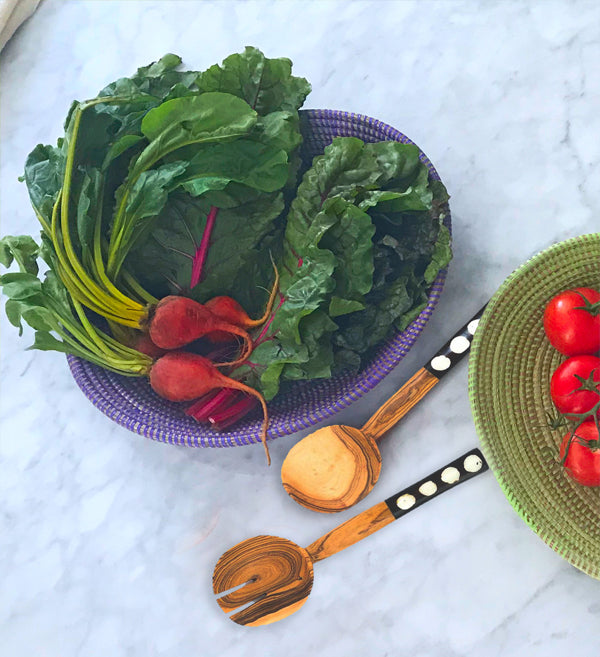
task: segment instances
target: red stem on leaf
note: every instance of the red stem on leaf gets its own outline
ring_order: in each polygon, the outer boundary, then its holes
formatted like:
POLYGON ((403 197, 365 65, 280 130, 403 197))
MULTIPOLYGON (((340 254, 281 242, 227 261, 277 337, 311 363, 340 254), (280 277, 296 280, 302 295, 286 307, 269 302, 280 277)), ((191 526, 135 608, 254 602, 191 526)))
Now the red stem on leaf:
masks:
POLYGON ((290 246, 291 251, 293 255, 297 260, 298 266, 298 268, 302 267, 303 263, 303 258, 290 246))
POLYGON ((207 256, 210 243, 210 238, 219 209, 212 205, 208 214, 200 245, 196 250, 193 260, 190 288, 194 288, 202 279, 204 264, 207 256))
POLYGON ((274 319, 277 312, 281 307, 285 301, 285 297, 280 293, 280 300, 277 306, 269 319, 265 324, 259 335, 255 341, 255 346, 263 340, 261 340, 267 332, 274 319))

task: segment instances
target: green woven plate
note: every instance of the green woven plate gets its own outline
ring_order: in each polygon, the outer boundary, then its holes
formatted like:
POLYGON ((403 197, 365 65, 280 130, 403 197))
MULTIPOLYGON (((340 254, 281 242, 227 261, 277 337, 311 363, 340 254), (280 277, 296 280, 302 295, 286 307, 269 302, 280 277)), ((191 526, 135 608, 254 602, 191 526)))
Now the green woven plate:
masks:
POLYGON ((567 477, 557 458, 562 432, 549 429, 545 412, 553 410, 549 394, 549 384, 552 372, 564 358, 545 339, 542 320, 545 305, 556 294, 567 288, 581 286, 600 288, 600 234, 591 234, 571 239, 553 246, 535 256, 511 274, 492 298, 475 333, 469 364, 469 392, 471 406, 483 453, 509 501, 521 517, 548 545, 573 565, 593 577, 600 579, 600 489, 580 486, 567 477))

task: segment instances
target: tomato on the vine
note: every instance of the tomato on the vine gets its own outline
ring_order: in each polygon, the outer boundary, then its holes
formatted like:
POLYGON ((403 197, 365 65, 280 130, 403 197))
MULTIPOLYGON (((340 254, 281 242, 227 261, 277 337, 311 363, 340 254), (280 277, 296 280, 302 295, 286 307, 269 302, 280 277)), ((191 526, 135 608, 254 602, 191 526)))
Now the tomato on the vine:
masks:
POLYGON ((543 319, 544 327, 547 336, 552 345, 560 352, 568 356, 583 354, 594 354, 600 351, 600 292, 591 288, 580 287, 565 291, 555 296, 546 306, 543 319))
POLYGON ((588 413, 596 407, 596 413, 600 418, 600 357, 589 355, 576 355, 563 362, 553 373, 550 384, 550 393, 553 401, 558 411, 570 419, 586 419, 581 414, 588 413))
POLYGON ((587 486, 600 486, 600 444, 598 428, 594 420, 587 420, 578 427, 574 436, 569 432, 563 438, 560 450, 560 456, 562 461, 568 445, 568 450, 564 465, 568 475, 580 484, 587 486))

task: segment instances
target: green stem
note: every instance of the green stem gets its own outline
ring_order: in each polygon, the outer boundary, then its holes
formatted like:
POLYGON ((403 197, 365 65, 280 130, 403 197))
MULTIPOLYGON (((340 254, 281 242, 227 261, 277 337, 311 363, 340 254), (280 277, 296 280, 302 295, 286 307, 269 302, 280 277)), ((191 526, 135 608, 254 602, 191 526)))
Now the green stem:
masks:
POLYGON ((565 450, 564 454, 560 461, 561 466, 565 464, 571 445, 576 436, 576 432, 583 423, 591 416, 593 419, 600 434, 600 420, 598 416, 600 409, 600 401, 593 405, 595 406, 586 413, 570 414, 577 418, 576 423, 570 434, 565 450))
POLYGON ((102 290, 92 291, 85 281, 72 270, 71 265, 61 242, 61 236, 58 230, 58 213, 63 194, 62 189, 55 203, 52 216, 52 240, 59 264, 59 274, 64 284, 72 296, 91 309, 103 316, 128 325, 137 326, 142 315, 138 312, 132 315, 132 311, 122 306, 115 304, 111 298, 102 290))
POLYGON ((108 294, 89 277, 82 266, 75 252, 71 239, 69 225, 69 209, 72 180, 75 166, 75 155, 80 124, 83 111, 89 107, 106 101, 106 99, 96 99, 78 105, 73 113, 64 174, 63 185, 57 204, 60 199, 60 219, 62 240, 68 267, 73 269, 74 277, 79 279, 92 297, 99 300, 109 312, 132 319, 143 312, 143 306, 123 295, 117 290, 117 298, 108 294))
POLYGON ((130 272, 126 269, 122 269, 121 274, 123 280, 130 289, 141 298, 149 304, 157 304, 159 300, 151 294, 145 290, 130 272))

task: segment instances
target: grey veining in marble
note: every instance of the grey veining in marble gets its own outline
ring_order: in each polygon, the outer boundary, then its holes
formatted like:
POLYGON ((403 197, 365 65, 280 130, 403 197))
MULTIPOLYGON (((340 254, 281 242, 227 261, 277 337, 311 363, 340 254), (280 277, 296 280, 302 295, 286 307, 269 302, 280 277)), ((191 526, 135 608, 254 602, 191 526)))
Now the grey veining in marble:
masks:
MULTIPOLYGON (((424 476, 477 443, 467 396, 467 366, 462 362, 382 443, 384 466, 378 486, 356 509, 336 516, 318 516, 296 506, 281 489, 277 471, 298 435, 272 443, 273 466, 266 469, 262 447, 194 451, 153 443, 116 426, 83 398, 60 354, 25 351, 32 334, 20 338, 3 316, 0 386, 0 654, 7 657, 186 657, 287 655, 459 657, 593 657, 600 655, 600 585, 559 558, 518 518, 489 472, 315 567, 313 594, 299 613, 283 622, 262 629, 239 628, 222 615, 211 594, 211 570, 220 553, 240 540, 262 532, 285 536, 304 546, 343 520, 424 476)), ((268 56, 288 56, 314 87, 306 106, 350 110, 379 118, 409 135, 431 158, 452 195, 455 255, 441 302, 414 350, 374 392, 335 418, 348 424, 360 423, 496 290, 507 275, 534 253, 555 242, 600 228, 600 7, 596 2, 314 1, 243 2, 45 0, 2 51, 0 69, 1 233, 38 233, 20 176, 26 155, 36 143, 56 140, 71 100, 93 96, 103 85, 171 51, 179 53, 190 68, 202 69, 247 45, 258 45, 268 56)))

